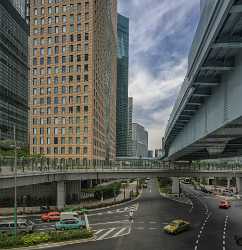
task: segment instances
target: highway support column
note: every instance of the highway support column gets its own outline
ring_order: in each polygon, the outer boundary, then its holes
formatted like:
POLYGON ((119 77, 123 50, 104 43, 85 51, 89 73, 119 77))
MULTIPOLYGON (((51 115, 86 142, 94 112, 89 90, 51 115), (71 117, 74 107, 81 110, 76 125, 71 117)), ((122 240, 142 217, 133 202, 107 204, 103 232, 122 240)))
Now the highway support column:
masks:
POLYGON ((242 178, 240 177, 236 177, 236 190, 238 194, 242 194, 242 178))
POLYGON ((175 177, 170 178, 172 179, 172 193, 177 194, 179 194, 179 178, 175 177))
POLYGON ((227 177, 227 189, 230 189, 231 184, 231 180, 232 178, 231 177, 227 177))
POLYGON ((66 197, 65 183, 64 181, 60 181, 58 182, 57 183, 57 206, 58 210, 60 210, 64 208, 65 206, 65 195, 66 197))

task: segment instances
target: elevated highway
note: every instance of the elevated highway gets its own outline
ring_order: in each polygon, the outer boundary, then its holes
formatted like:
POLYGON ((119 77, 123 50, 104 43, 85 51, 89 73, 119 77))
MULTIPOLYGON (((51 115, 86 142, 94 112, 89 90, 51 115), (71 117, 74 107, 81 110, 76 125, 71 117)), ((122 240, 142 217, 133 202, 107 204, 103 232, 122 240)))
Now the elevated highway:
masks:
POLYGON ((230 157, 242 155, 242 86, 241 82, 242 76, 242 0, 206 0, 192 46, 189 57, 189 62, 187 74, 172 112, 168 123, 163 143, 163 146, 166 158, 173 161, 178 160, 191 160, 215 158, 230 157))
MULTIPOLYGON (((19 168, 17 172, 17 186, 23 186, 34 185, 44 183, 67 181, 102 179, 119 179, 144 178, 148 177, 152 178, 157 177, 211 177, 209 176, 230 178, 235 177, 242 178, 242 166, 238 165, 225 168, 213 166, 208 167, 192 166, 185 166, 163 165, 161 168, 156 165, 151 166, 138 165, 134 166, 117 166, 115 167, 105 166, 93 168, 84 168, 79 166, 65 167, 32 169, 24 168, 26 169, 19 168)), ((0 189, 12 188, 14 185, 14 173, 11 168, 0 174, 0 189)))

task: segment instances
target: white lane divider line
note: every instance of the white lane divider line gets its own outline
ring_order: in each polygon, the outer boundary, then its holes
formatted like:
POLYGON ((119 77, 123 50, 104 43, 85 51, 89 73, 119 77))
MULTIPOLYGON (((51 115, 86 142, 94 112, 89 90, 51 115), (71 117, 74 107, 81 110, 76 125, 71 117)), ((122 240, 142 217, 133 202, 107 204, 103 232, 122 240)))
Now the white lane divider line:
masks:
POLYGON ((209 213, 206 217, 201 227, 197 236, 197 240, 195 242, 194 250, 197 250, 199 245, 199 241, 202 235, 208 221, 210 216, 211 216, 211 213, 209 213))
POLYGON ((109 230, 101 236, 96 239, 97 240, 102 240, 116 229, 117 228, 112 228, 109 230))
POLYGON ((222 249, 225 250, 226 250, 226 232, 227 228, 228 220, 229 217, 227 216, 225 217, 224 226, 222 240, 222 249))

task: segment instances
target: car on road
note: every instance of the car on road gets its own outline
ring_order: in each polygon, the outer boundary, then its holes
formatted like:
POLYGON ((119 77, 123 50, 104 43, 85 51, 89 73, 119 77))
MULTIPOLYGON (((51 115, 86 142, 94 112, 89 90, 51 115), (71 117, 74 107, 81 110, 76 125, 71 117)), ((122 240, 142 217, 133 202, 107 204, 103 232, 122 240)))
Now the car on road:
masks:
POLYGON ((57 222, 55 226, 56 230, 67 230, 78 229, 82 229, 86 228, 86 224, 85 221, 77 218, 72 218, 74 219, 68 219, 62 220, 58 222, 57 222))
POLYGON ((219 207, 219 208, 226 209, 230 208, 231 206, 230 202, 226 200, 222 200, 221 202, 220 200, 219 207))
MULTIPOLYGON (((17 222, 17 233, 32 233, 34 229, 35 226, 33 222, 29 220, 23 219, 19 219, 17 222)), ((9 234, 13 233, 15 225, 14 221, 1 221, 0 224, 0 234, 3 233, 9 233, 9 234)))
POLYGON ((178 220, 174 220, 163 228, 165 232, 171 234, 175 235, 181 232, 188 230, 190 227, 190 223, 187 221, 180 219, 176 219, 178 220))
POLYGON ((46 222, 55 221, 59 221, 60 219, 60 212, 49 212, 47 213, 43 213, 41 216, 42 221, 46 222))

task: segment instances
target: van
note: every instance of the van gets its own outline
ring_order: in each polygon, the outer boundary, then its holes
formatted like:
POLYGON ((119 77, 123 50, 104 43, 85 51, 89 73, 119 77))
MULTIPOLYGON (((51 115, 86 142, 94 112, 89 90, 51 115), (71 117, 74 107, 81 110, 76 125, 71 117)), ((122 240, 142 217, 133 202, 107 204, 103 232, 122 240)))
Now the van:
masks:
POLYGON ((76 212, 61 212, 60 216, 60 220, 65 220, 78 218, 78 213, 76 212))
MULTIPOLYGON (((29 233, 33 232, 34 228, 34 223, 32 221, 24 219, 21 219, 17 221, 17 233, 29 233)), ((0 233, 9 233, 13 232, 15 225, 14 221, 1 221, 0 224, 0 233)))

